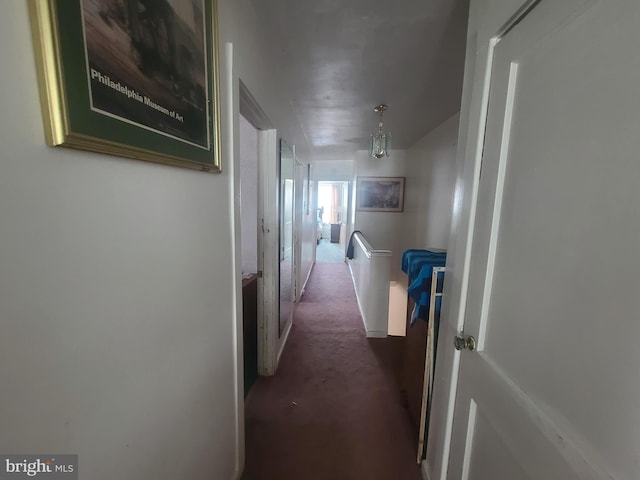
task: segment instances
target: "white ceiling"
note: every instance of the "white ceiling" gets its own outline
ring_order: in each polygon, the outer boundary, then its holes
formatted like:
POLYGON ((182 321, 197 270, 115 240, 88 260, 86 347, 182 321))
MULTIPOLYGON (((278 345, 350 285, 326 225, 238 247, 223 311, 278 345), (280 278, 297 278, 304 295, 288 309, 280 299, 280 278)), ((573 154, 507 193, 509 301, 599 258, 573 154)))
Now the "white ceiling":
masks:
POLYGON ((392 132, 394 149, 408 148, 430 130, 459 110, 463 72, 468 0, 251 0, 269 36, 274 39, 278 49, 286 91, 301 126, 305 145, 297 146, 314 160, 351 158, 355 150, 368 149, 369 134, 377 128, 378 117, 372 110, 377 104, 384 103, 390 107, 384 117, 384 128, 392 132))

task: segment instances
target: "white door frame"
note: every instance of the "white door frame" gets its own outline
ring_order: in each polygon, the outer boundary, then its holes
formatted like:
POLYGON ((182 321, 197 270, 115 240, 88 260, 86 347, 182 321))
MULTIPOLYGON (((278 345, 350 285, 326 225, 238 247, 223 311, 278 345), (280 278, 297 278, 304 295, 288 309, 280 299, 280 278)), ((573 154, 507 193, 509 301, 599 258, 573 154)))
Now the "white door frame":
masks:
POLYGON ((258 131, 258 296, 257 320, 258 328, 258 374, 263 375, 274 375, 277 367, 278 328, 278 284, 279 280, 278 239, 277 165, 279 157, 278 150, 278 135, 270 120, 245 85, 239 80, 239 111, 258 131))
POLYGON ((258 263, 259 274, 258 283, 258 374, 265 376, 274 375, 277 367, 277 348, 279 336, 279 263, 278 186, 278 167, 279 155, 278 136, 275 129, 258 131, 258 174, 259 178, 258 195, 260 202, 258 209, 259 220, 258 263))
POLYGON ((303 185, 306 179, 306 164, 299 160, 296 154, 294 145, 294 225, 293 234, 294 256, 294 302, 297 303, 301 300, 303 286, 306 280, 301 278, 301 265, 302 243, 303 229, 304 201, 303 194, 305 190, 303 185))

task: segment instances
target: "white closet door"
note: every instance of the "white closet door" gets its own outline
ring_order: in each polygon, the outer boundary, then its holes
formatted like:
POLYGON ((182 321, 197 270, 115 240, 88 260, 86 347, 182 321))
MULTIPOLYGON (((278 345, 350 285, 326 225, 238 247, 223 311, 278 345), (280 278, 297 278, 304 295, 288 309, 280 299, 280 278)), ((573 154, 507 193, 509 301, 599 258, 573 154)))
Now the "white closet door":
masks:
POLYGON ((498 42, 494 50, 490 101, 473 248, 465 333, 477 339, 476 351, 462 351, 448 479, 482 480, 538 480, 603 479, 636 480, 640 477, 640 347, 640 103, 640 1, 542 0, 498 42))

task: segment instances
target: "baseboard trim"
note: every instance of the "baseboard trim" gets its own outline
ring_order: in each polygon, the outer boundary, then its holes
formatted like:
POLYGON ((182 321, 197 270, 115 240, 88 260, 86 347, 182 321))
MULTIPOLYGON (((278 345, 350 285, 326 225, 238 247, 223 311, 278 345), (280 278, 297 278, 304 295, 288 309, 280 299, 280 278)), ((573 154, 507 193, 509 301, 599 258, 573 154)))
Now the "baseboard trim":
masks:
POLYGON ((304 280, 300 293, 299 300, 300 302, 305 292, 305 290, 316 262, 314 262, 316 261, 312 262, 311 267, 310 267, 305 280, 304 280))
POLYGON ((431 480, 431 478, 429 472, 428 465, 426 461, 427 460, 423 460, 421 464, 421 468, 423 480, 431 480))
POLYGON ((242 476, 244 472, 244 467, 240 469, 236 469, 234 473, 234 477, 231 477, 235 480, 241 480, 242 476))
POLYGON ((260 378, 260 376, 258 376, 258 377, 244 399, 244 405, 245 409, 250 405, 254 396, 255 389, 253 388, 260 378))
POLYGON ((293 320, 293 316, 292 314, 292 318, 285 330, 281 344, 277 355, 276 366, 276 370, 283 352, 286 344, 292 327, 293 320))
MULTIPOLYGON (((366 337, 369 338, 387 338, 388 335, 386 331, 368 331, 367 329, 366 333, 366 337)), ((366 326, 365 324, 365 328, 366 330, 366 326)))

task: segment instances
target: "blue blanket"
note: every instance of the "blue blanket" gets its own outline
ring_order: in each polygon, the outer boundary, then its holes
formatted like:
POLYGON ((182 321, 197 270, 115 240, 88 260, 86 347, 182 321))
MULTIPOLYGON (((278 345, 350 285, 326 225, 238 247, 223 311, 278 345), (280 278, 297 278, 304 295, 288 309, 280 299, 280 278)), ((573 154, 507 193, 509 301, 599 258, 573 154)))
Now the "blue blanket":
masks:
MULTIPOLYGON (((411 318, 411 325, 418 318, 428 320, 430 301, 432 276, 434 267, 444 267, 446 263, 446 252, 435 252, 427 250, 418 250, 412 249, 404 252, 402 256, 402 263, 401 268, 408 276, 409 281, 408 294, 415 302, 415 306, 411 318)), ((442 286, 444 277, 444 273, 438 274, 437 291, 442 293, 442 286)), ((441 305, 441 298, 436 296, 435 307, 435 313, 439 316, 441 305)))

